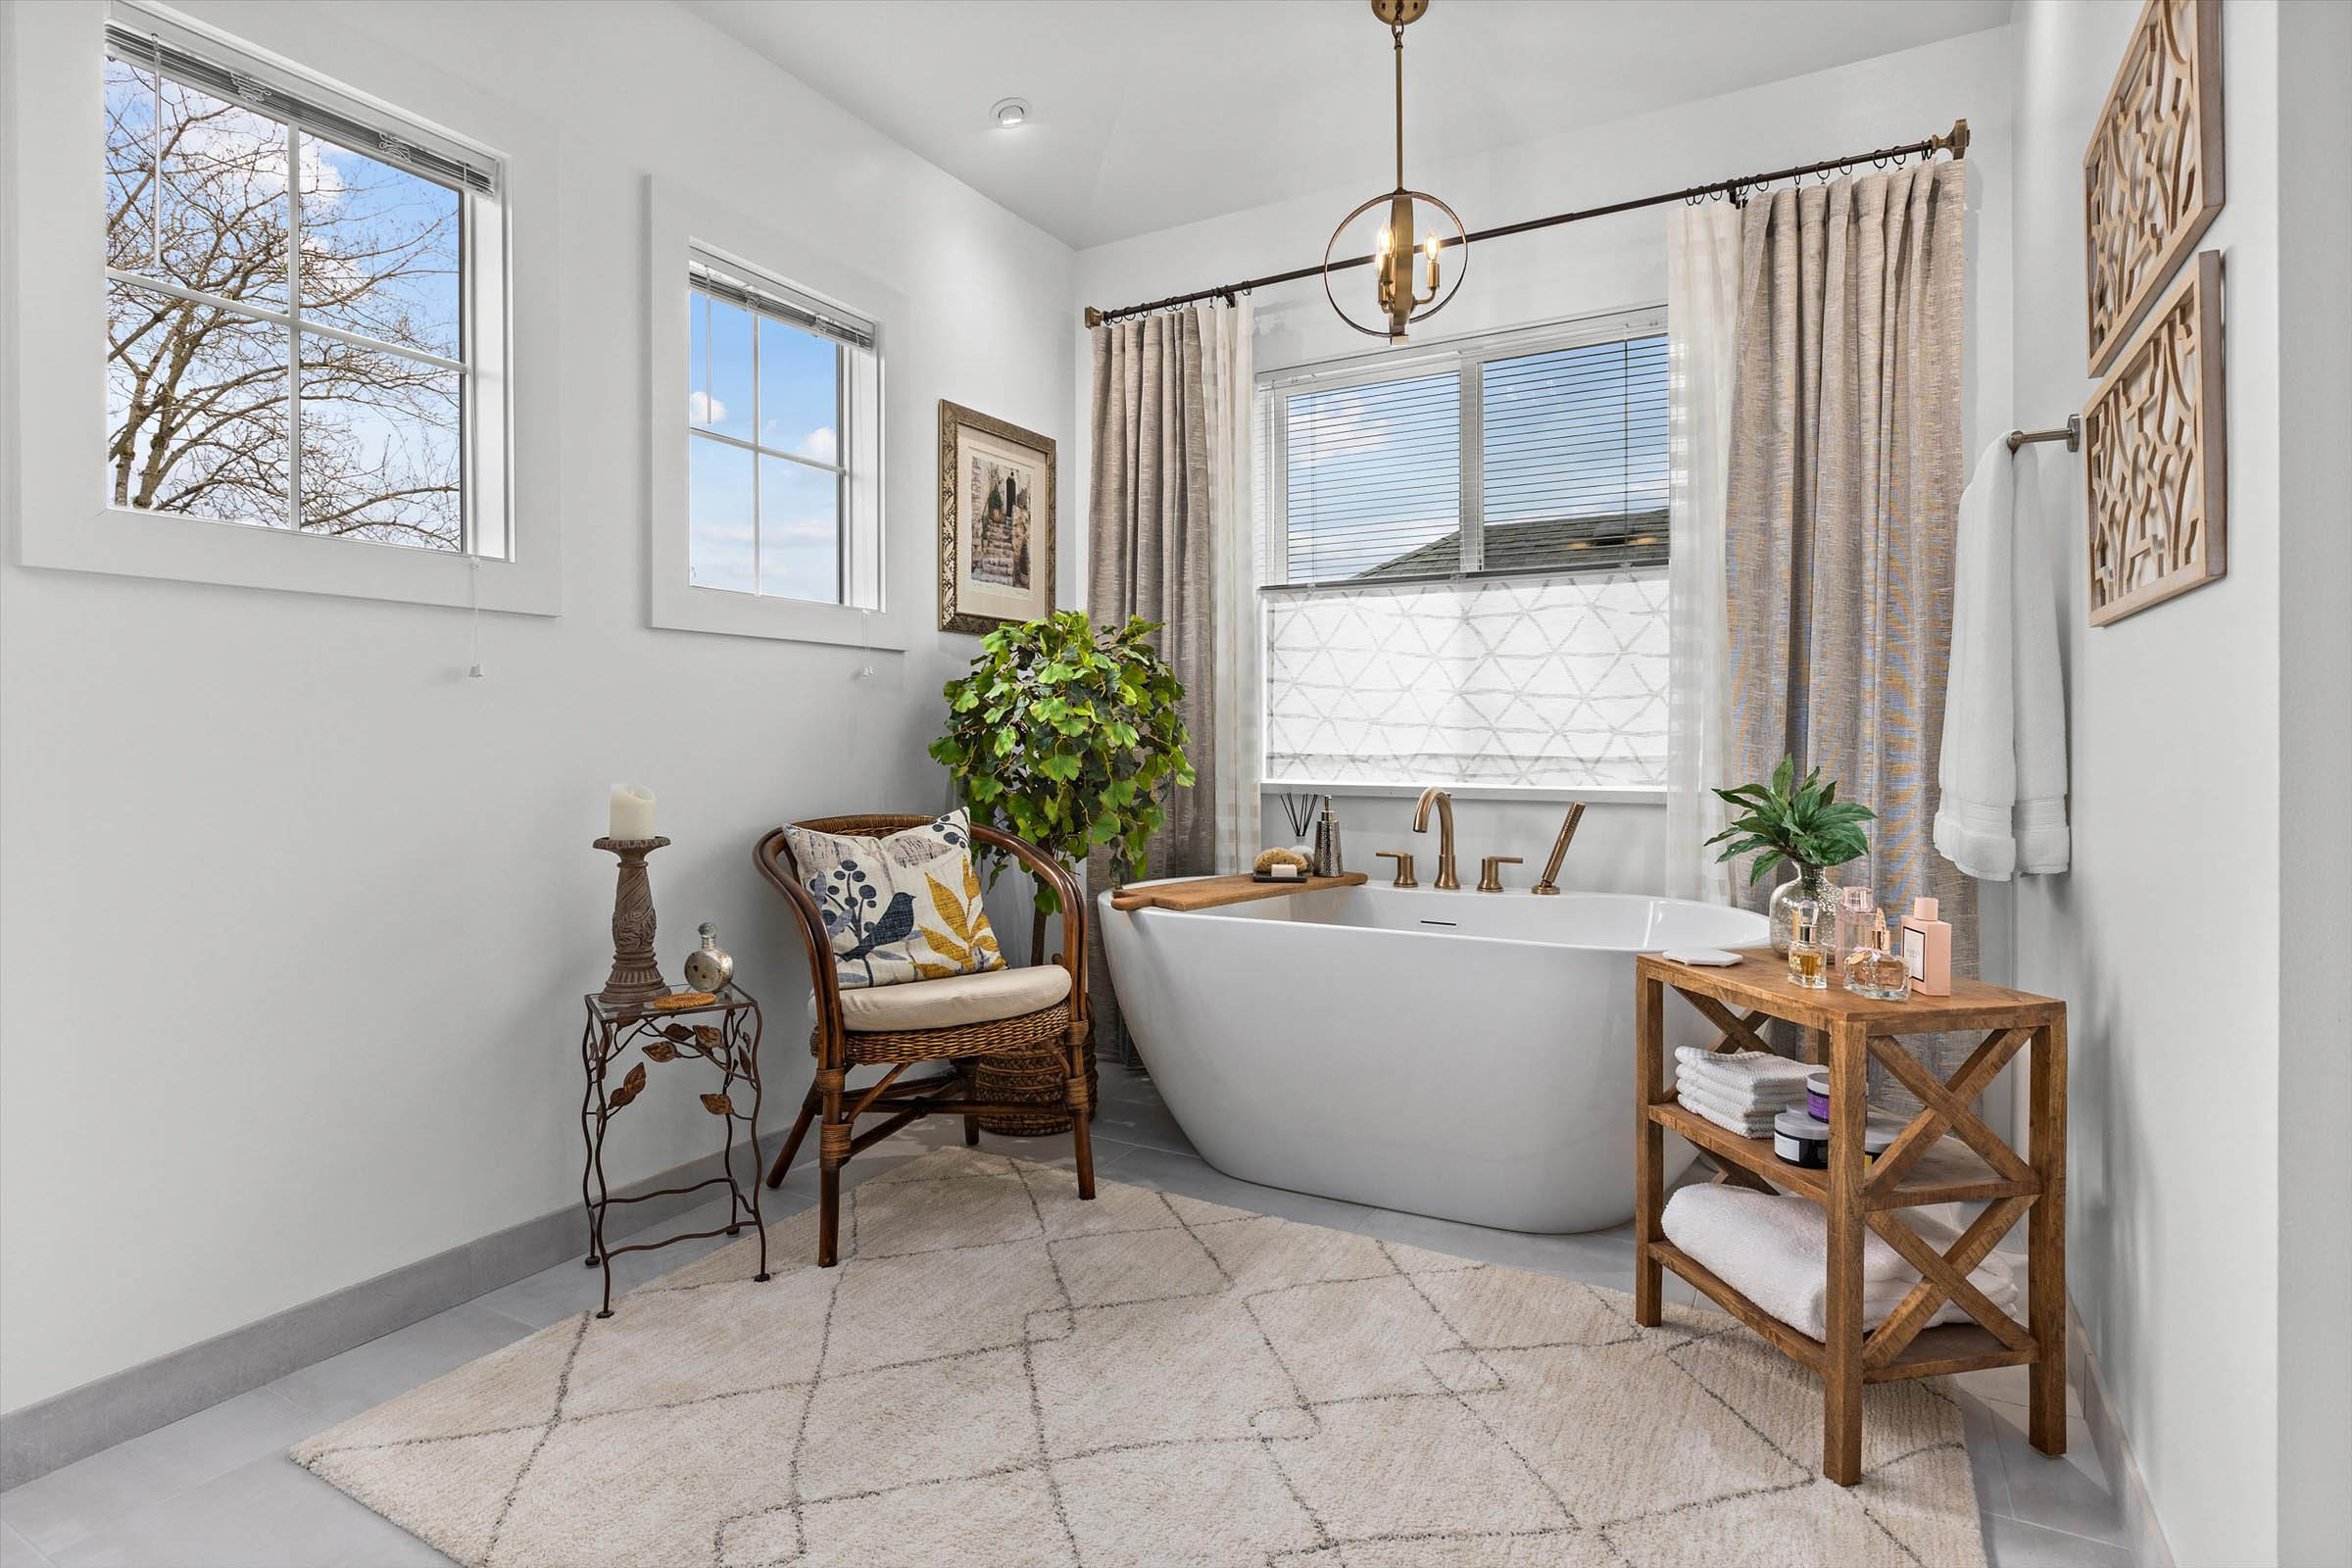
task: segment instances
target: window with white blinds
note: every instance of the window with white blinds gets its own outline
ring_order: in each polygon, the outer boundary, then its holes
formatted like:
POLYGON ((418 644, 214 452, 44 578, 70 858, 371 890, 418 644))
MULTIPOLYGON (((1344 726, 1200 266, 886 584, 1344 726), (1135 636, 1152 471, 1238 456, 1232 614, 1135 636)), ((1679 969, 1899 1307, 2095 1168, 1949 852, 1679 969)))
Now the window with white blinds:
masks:
POLYGON ((876 324, 738 264, 696 253, 688 265, 688 582, 695 588, 870 610, 879 604, 879 513, 873 503, 880 413, 876 324))
POLYGON ((1553 572, 1663 565, 1666 549, 1667 399, 1664 320, 1655 313, 1525 337, 1493 339, 1430 358, 1330 367, 1269 386, 1273 432, 1280 445, 1268 578, 1285 586, 1507 572, 1553 572))
POLYGON ((1261 380, 1266 691, 1264 777, 1282 785, 1370 783, 1642 791, 1663 788, 1666 733, 1668 405, 1663 313, 1655 311, 1487 338, 1407 359, 1382 355, 1261 380))

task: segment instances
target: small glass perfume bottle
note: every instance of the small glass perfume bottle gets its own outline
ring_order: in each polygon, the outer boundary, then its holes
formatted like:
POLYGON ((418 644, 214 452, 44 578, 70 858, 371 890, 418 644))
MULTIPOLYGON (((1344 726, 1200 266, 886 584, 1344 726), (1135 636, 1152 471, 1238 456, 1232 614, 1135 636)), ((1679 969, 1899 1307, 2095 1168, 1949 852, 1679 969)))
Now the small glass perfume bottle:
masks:
POLYGON ((1827 951, 1818 938, 1822 908, 1814 900, 1799 899, 1790 902, 1792 938, 1788 956, 1788 973, 1792 984, 1809 989, 1827 989, 1830 964, 1827 951))
POLYGON ((1833 965, 1840 974, 1852 956, 1871 947, 1871 931, 1876 908, 1873 891, 1867 883, 1842 885, 1836 900, 1831 957, 1833 965))
POLYGON ((1868 946, 1856 949, 1843 959, 1843 981, 1846 988, 1857 995, 1881 1001, 1906 1001, 1910 990, 1910 979, 1901 956, 1891 951, 1889 934, 1882 911, 1874 915, 1868 946))

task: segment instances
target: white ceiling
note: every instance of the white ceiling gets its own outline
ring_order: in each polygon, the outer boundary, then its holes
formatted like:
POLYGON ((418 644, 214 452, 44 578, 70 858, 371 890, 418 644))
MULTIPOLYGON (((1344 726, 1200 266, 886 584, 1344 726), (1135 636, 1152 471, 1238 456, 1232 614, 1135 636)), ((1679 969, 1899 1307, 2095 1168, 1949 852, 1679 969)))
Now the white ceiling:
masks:
MULTIPOLYGON (((680 0, 685 6, 885 133, 1071 245, 1082 248, 1331 187, 1361 184, 1368 196, 1391 183, 1393 111, 1389 38, 1364 0, 680 0), (1017 131, 993 127, 990 106, 1009 96, 1028 100, 1034 118, 1017 131)), ((1450 159, 2004 24, 2011 0, 1438 0, 1406 33, 1408 162, 1450 159)))

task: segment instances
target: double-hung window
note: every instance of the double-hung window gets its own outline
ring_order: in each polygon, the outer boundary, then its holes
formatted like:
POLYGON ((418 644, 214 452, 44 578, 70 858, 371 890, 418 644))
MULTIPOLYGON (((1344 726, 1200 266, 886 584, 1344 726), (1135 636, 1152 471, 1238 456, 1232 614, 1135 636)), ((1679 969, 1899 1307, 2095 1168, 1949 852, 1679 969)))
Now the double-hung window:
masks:
POLYGON ((106 24, 104 141, 107 420, 103 494, 108 507, 504 560, 512 554, 505 464, 503 230, 498 161, 374 105, 131 11, 106 24))
POLYGON ((1261 377, 1259 437, 1264 450, 1265 777, 1270 784, 1444 784, 1552 789, 1662 789, 1666 740, 1668 405, 1663 313, 1647 312, 1491 337, 1406 358, 1386 355, 1261 377))
POLYGON ((870 454, 879 414, 873 323, 743 268, 697 252, 689 261, 687 437, 690 582, 698 587, 868 610, 878 604, 879 555, 875 521, 860 499, 873 490, 856 470, 861 453, 870 454))

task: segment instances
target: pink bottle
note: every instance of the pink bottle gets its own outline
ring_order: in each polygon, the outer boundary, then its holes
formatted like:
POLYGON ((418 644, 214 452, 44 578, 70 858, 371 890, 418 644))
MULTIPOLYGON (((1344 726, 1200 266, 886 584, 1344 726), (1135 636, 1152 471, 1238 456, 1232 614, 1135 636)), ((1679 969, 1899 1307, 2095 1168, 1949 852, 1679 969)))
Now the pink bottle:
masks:
POLYGON ((1923 897, 1914 900, 1911 912, 1901 923, 1902 956, 1914 992, 1940 997, 1951 994, 1951 926, 1938 918, 1938 900, 1923 897))

